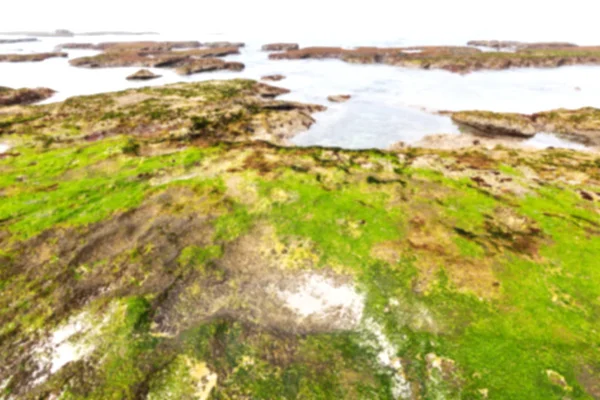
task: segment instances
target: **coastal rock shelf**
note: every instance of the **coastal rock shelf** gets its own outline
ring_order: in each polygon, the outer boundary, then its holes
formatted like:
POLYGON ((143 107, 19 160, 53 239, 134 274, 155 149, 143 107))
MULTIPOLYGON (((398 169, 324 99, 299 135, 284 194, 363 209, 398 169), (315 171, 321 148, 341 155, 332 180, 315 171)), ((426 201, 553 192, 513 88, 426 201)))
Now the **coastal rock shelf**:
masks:
POLYGON ((527 137, 531 137, 540 132, 556 133, 575 140, 594 146, 600 146, 600 109, 588 107, 576 110, 559 109, 530 115, 507 113, 497 113, 485 111, 466 111, 451 113, 453 120, 457 123, 475 129, 480 132, 492 135, 503 135, 527 137))
POLYGON ((322 106, 275 100, 277 96, 290 92, 285 89, 245 80, 233 80, 224 82, 210 82, 170 85, 159 87, 144 88, 84 97, 74 97, 62 103, 51 104, 30 108, 16 108, 0 114, 0 135, 19 137, 32 135, 42 140, 62 141, 71 142, 76 140, 95 141, 108 137, 127 134, 140 139, 155 140, 189 140, 193 139, 230 141, 251 140, 268 140, 274 143, 284 143, 296 134, 309 128, 315 121, 310 114, 327 109, 322 106))
POLYGON ((547 48, 548 47, 529 47, 513 52, 484 52, 474 47, 447 47, 442 46, 390 48, 361 47, 354 49, 347 49, 336 47, 311 47, 302 49, 270 54, 269 58, 273 60, 316 59, 339 59, 346 62, 361 64, 384 64, 410 68, 431 69, 441 69, 457 73, 468 73, 481 70, 500 70, 512 68, 553 68, 568 65, 600 65, 600 47, 591 46, 587 47, 572 46, 547 48))
POLYGON ((392 151, 283 147, 273 145, 310 122, 319 106, 273 100, 286 90, 247 80, 179 84, 79 97, 51 105, 5 107, 0 115, 0 397, 11 399, 238 399, 428 399, 589 399, 597 397, 600 374, 597 320, 600 273, 600 160, 597 155, 567 150, 523 151, 502 148, 449 151, 402 148, 392 151))
POLYGON ((103 50, 103 53, 94 56, 75 58, 69 61, 72 66, 91 68, 130 67, 176 68, 177 72, 182 75, 189 75, 195 73, 220 70, 240 71, 244 69, 244 64, 237 62, 226 62, 217 58, 226 56, 239 54, 239 48, 244 44, 235 44, 230 47, 218 47, 217 45, 233 45, 228 42, 218 43, 211 43, 207 46, 195 41, 187 42, 138 42, 104 43, 96 45, 84 43, 65 44, 58 47, 62 48, 103 50))

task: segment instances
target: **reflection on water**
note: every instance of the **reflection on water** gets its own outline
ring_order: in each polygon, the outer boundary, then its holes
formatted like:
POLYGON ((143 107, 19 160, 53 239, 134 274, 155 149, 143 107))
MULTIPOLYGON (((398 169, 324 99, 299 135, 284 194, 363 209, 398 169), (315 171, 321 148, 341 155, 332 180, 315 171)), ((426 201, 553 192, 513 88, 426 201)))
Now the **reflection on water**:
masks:
MULTIPOLYGON (((19 87, 46 86, 59 92, 47 102, 60 101, 75 95, 90 94, 185 81, 197 81, 213 79, 227 79, 239 77, 257 79, 264 75, 283 74, 288 78, 275 84, 292 90, 284 99, 329 105, 328 111, 315 115, 317 122, 308 132, 298 135, 293 142, 299 145, 318 145, 350 148, 385 147, 399 141, 413 143, 430 134, 459 133, 448 117, 433 114, 437 110, 457 110, 480 109, 503 112, 530 113, 558 108, 600 107, 600 81, 597 77, 600 67, 568 67, 542 70, 526 69, 473 73, 465 76, 443 71, 428 71, 380 65, 355 65, 333 60, 268 61, 268 53, 260 52, 261 42, 248 43, 241 55, 227 57, 228 60, 245 62, 247 68, 242 72, 217 72, 181 77, 171 70, 155 69, 162 77, 150 82, 126 81, 126 77, 140 68, 87 69, 70 67, 66 59, 51 59, 38 63, 0 63, 0 86, 19 87), (328 104, 327 95, 348 94, 353 96, 349 102, 341 104, 328 104)), ((205 35, 201 37, 134 36, 55 38, 45 38, 38 42, 1 45, 0 52, 31 52, 52 51, 56 45, 66 42, 150 40, 239 40, 244 38, 205 35)), ((580 147, 551 135, 542 134, 526 142, 533 146, 580 147)), ((88 50, 67 50, 70 58, 98 54, 88 50)), ((388 46, 403 46, 419 44, 413 41, 400 40, 384 43, 388 46)), ((365 41, 355 45, 383 45, 379 43, 365 41)))

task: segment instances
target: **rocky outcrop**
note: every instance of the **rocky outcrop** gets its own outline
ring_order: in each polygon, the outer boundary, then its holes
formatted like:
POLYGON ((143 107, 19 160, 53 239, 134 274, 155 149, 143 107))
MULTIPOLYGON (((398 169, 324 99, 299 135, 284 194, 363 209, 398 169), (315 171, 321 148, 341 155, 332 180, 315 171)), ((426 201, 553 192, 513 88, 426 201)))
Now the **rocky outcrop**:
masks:
POLYGON ((239 54, 239 49, 234 47, 220 48, 198 48, 176 51, 172 51, 175 46, 183 46, 190 43, 182 44, 184 43, 174 44, 172 42, 167 44, 137 44, 133 47, 122 45, 106 47, 104 52, 95 56, 75 58, 69 61, 71 65, 79 67, 96 68, 124 67, 128 66, 165 68, 175 68, 193 64, 198 65, 196 61, 201 59, 227 56, 228 55, 239 54))
POLYGON ((350 95, 332 95, 327 97, 330 102, 341 103, 346 102, 351 99, 352 96, 350 95))
POLYGON ((151 71, 146 69, 142 69, 131 75, 126 78, 128 80, 150 80, 154 79, 159 78, 162 76, 160 75, 155 74, 151 71))
POLYGON ((244 63, 234 62, 226 62, 220 59, 210 58, 202 59, 190 61, 176 68, 176 72, 181 75, 190 75, 198 73, 215 71, 219 70, 242 71, 245 67, 244 63))
POLYGON ((262 46, 262 51, 272 52, 287 51, 298 50, 300 46, 296 43, 272 43, 270 44, 266 44, 262 46))
POLYGON ((209 399, 367 398, 380 399, 467 398, 550 399, 598 397, 600 377, 598 340, 598 261, 600 257, 600 161, 597 154, 564 150, 524 151, 479 148, 456 151, 398 148, 395 152, 314 147, 285 147, 286 138, 309 127, 316 106, 266 99, 261 94, 278 90, 246 79, 183 83, 70 98, 62 103, 4 108, 0 114, 0 332, 0 396, 15 399, 209 399))
MULTIPOLYGON (((13 119, 0 116, 0 125, 2 132, 17 137, 23 134, 47 135, 55 140, 80 140, 92 142, 111 136, 126 134, 141 138, 158 140, 195 137, 199 136, 205 139, 230 141, 259 139, 280 143, 314 123, 311 114, 326 109, 322 106, 274 100, 277 96, 288 93, 288 90, 253 81, 235 80, 200 82, 149 87, 87 97, 71 98, 65 102, 40 106, 30 110, 31 114, 18 115, 13 119), (69 123, 80 127, 69 132, 62 127, 69 123), (153 108, 148 106, 147 99, 152 99, 153 108), (72 120, 65 119, 67 110, 72 120)), ((199 64, 187 73, 206 71, 212 67, 199 64)), ((217 69, 235 68, 217 59, 217 69)), ((212 62, 209 58, 198 62, 212 62)))
POLYGON ((538 131, 529 117, 518 114, 485 112, 460 112, 452 114, 453 121, 457 123, 491 135, 508 136, 533 137, 538 131))
POLYGON ((19 39, 0 39, 0 44, 15 44, 20 43, 35 42, 39 40, 36 38, 21 38, 19 39))
POLYGON ((467 111, 452 113, 452 119, 458 124, 473 128, 481 132, 492 135, 502 135, 530 137, 539 132, 556 133, 587 144, 596 146, 600 145, 600 109, 588 107, 574 110, 561 109, 537 113, 530 115, 506 113, 496 113, 484 111, 467 111))
POLYGON ((58 52, 54 52, 50 53, 43 53, 21 54, 0 54, 0 62, 38 62, 43 61, 50 58, 58 58, 56 57, 64 58, 68 57, 68 53, 58 52))
POLYGON ((499 70, 511 68, 554 68, 567 65, 600 65, 600 47, 576 47, 538 48, 534 46, 513 52, 483 52, 474 47, 450 47, 430 46, 428 47, 384 48, 365 47, 353 49, 345 49, 337 47, 315 47, 270 54, 269 58, 274 60, 289 59, 340 59, 346 62, 366 64, 385 64, 408 68, 433 69, 440 69, 463 74, 481 70, 499 70))
POLYGON ((261 80, 270 81, 280 81, 286 78, 284 75, 278 74, 274 74, 276 75, 269 75, 263 76, 262 75, 261 80))
POLYGON ((2 87, 0 87, 0 106, 24 105, 31 104, 50 98, 55 92, 54 90, 46 88, 31 88, 13 89, 2 87))

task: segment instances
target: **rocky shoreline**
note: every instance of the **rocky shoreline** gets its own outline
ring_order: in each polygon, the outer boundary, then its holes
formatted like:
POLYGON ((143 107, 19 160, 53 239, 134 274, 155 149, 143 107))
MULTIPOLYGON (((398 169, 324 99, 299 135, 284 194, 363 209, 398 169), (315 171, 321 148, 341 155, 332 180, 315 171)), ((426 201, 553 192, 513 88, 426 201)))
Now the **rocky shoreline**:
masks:
POLYGON ((481 146, 462 150, 399 148, 394 151, 283 147, 287 138, 308 127, 322 106, 275 100, 288 90, 245 79, 175 84, 72 98, 52 105, 0 107, 0 149, 11 149, 0 155, 0 396, 17 399, 66 397, 78 399, 261 398, 387 399, 464 398, 534 399, 597 398, 600 350, 596 347, 600 245, 600 161, 595 154, 565 150, 525 151, 481 146))
POLYGON ((488 135, 497 136, 507 135, 529 138, 540 132, 555 133, 594 146, 600 146, 600 109, 588 107, 576 110, 561 109, 537 113, 531 115, 508 113, 497 113, 485 111, 466 111, 451 113, 452 119, 457 123, 474 129, 488 135))
POLYGON ((225 42, 203 43, 195 41, 181 41, 179 42, 115 42, 95 44, 83 43, 67 43, 58 47, 66 49, 81 49, 102 50, 102 53, 94 56, 75 58, 68 62, 73 66, 91 68, 137 67, 154 68, 174 68, 180 75, 190 75, 196 73, 223 70, 240 71, 244 69, 244 64, 237 62, 225 62, 217 57, 240 54, 239 49, 245 44, 225 42), (231 47, 220 47, 227 45, 231 47))
POLYGON ((482 70, 502 70, 512 68, 553 68, 569 65, 600 65, 600 48, 595 46, 583 47, 565 44, 566 47, 558 47, 548 44, 536 44, 527 46, 514 52, 484 52, 474 47, 457 47, 443 46, 392 48, 383 48, 361 47, 353 49, 346 49, 338 47, 313 47, 270 54, 269 58, 273 60, 318 59, 338 59, 349 63, 366 64, 384 64, 408 68, 431 69, 441 69, 456 73, 469 73, 482 70))

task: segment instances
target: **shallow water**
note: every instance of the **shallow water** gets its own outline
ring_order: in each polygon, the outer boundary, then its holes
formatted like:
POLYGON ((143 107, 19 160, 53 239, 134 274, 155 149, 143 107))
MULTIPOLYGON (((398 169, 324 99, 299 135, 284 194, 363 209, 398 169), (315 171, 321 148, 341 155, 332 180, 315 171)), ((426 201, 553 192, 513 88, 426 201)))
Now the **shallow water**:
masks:
MULTIPOLYGON (((183 77, 168 69, 153 69, 161 78, 148 82, 128 81, 124 78, 140 68, 87 69, 71 67, 66 59, 51 59, 38 63, 0 63, 0 86, 19 87, 46 86, 59 92, 46 102, 60 101, 75 95, 90 94, 185 81, 198 81, 241 77, 257 79, 264 75, 283 74, 288 78, 275 84, 292 90, 284 99, 329 105, 328 111, 314 115, 317 122, 310 130, 295 137, 293 143, 300 145, 318 145, 351 148, 387 147, 399 141, 411 144, 430 134, 447 133, 459 134, 458 129, 448 117, 435 114, 438 110, 457 110, 480 109, 495 111, 530 113, 558 108, 600 107, 600 81, 597 77, 600 67, 577 66, 552 69, 524 69, 473 73, 465 76, 444 71, 410 69, 379 65, 354 65, 335 60, 270 61, 260 47, 266 40, 249 42, 240 56, 231 56, 226 59, 244 62, 247 68, 242 72, 215 72, 183 77), (353 99, 341 104, 328 103, 327 96, 335 94, 351 94, 353 99)), ((219 35, 181 36, 116 36, 61 38, 43 38, 40 42, 0 45, 0 53, 52 51, 58 44, 68 42, 92 42, 142 40, 198 40, 203 41, 226 40, 239 41, 244 39, 219 35)), ((526 143, 538 147, 561 147, 578 148, 582 146, 544 133, 526 143)), ((406 46, 421 44, 414 40, 399 40, 351 42, 341 43, 349 47, 353 45, 406 46)), ((85 50, 68 50, 69 58, 92 55, 98 52, 85 50)), ((324 44, 311 42, 300 45, 324 44)))

